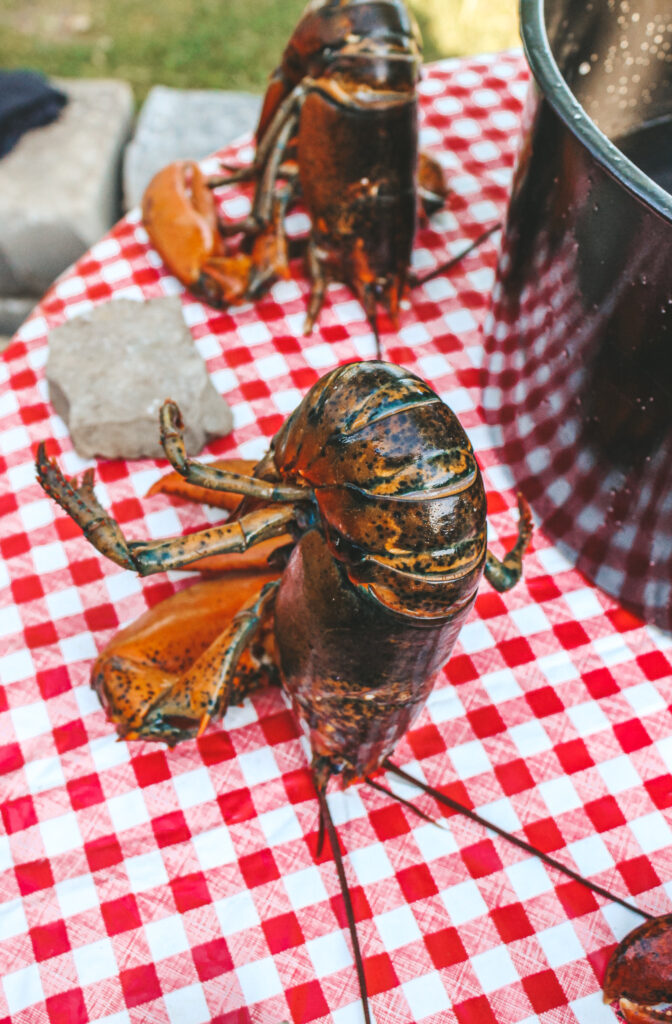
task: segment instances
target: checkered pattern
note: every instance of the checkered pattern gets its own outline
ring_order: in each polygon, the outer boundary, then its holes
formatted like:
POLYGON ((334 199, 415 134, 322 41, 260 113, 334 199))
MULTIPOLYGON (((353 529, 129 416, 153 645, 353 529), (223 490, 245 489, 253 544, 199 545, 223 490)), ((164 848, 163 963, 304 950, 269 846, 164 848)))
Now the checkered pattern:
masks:
MULTIPOLYGON (((498 281, 493 290, 493 305, 484 326, 487 373, 483 401, 486 420, 500 429, 502 456, 522 490, 534 504, 550 534, 600 586, 647 619, 667 629, 672 629, 671 500, 668 491, 672 452, 669 437, 658 442, 662 400, 646 397, 637 400, 640 423, 627 423, 632 414, 609 378, 610 362, 599 349, 604 311, 587 313, 577 283, 582 273, 575 241, 569 237, 558 244, 543 226, 534 241, 535 255, 521 275, 525 278, 519 290, 498 281), (630 465, 624 451, 625 437, 643 429, 647 415, 654 444, 630 465), (600 420, 608 438, 610 415, 624 440, 610 443, 615 459, 590 440, 591 423, 600 420)), ((511 268, 512 255, 505 243, 500 264, 503 278, 511 268)), ((624 369, 613 356, 610 363, 621 376, 624 369)), ((642 379, 642 396, 649 396, 650 385, 642 379)))
MULTIPOLYGON (((0 752, 2 833, 0 840, 0 1024, 166 1021, 170 1024, 275 1024, 282 1020, 360 1024, 361 1007, 335 867, 329 852, 316 856, 317 810, 303 741, 279 691, 266 691, 227 713, 226 724, 170 751, 147 743, 117 742, 89 685, 90 662, 118 628, 186 583, 172 573, 142 581, 101 558, 34 482, 34 445, 47 437, 68 474, 84 468, 50 407, 44 379, 47 333, 55 325, 111 298, 180 294, 195 342, 217 386, 234 408, 235 432, 210 447, 210 454, 256 457, 310 384, 337 363, 374 354, 374 339, 359 305, 342 286, 331 286, 317 332, 302 337, 307 284, 300 266, 259 303, 217 314, 184 293, 150 249, 137 215, 130 215, 54 286, 3 356, 0 402, 0 752)), ((588 584, 538 530, 522 584, 502 598, 485 584, 452 658, 421 717, 396 750, 396 762, 654 914, 672 910, 672 790, 671 641, 588 584)), ((335 783, 328 796, 343 846, 377 1024, 429 1021, 457 1024, 607 1024, 616 1018, 601 1002, 599 981, 607 955, 636 919, 467 820, 438 810, 429 798, 412 794, 422 808, 440 818, 442 828, 422 822, 397 803, 363 785, 342 792, 335 783)), ((423 141, 444 163, 453 189, 446 209, 419 233, 414 258, 417 270, 430 269, 504 214, 527 75, 519 54, 435 64, 422 82, 423 141)), ((500 555, 516 531, 511 475, 500 457, 501 432, 486 425, 480 404, 481 328, 493 282, 497 247, 489 242, 452 271, 411 292, 397 334, 383 330, 385 355, 426 377, 458 413, 478 452, 488 491, 492 549, 500 555)), ((215 512, 146 493, 165 463, 108 461, 97 464, 100 498, 131 537, 160 537, 211 523, 215 512)), ((242 191, 227 199, 228 213, 246 208, 242 191)), ((249 144, 227 155, 248 159, 249 144)))

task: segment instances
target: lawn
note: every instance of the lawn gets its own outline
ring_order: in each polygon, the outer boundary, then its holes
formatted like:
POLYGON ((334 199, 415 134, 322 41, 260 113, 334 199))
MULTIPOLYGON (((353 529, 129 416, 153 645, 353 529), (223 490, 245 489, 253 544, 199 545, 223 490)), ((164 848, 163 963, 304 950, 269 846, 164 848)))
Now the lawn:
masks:
MULTIPOLYGON (((184 88, 219 88, 261 91, 305 5, 305 0, 164 0, 160 3, 148 0, 0 0, 0 68, 33 67, 49 75, 123 78, 131 84, 139 103, 152 85, 158 83, 184 88)), ((494 50, 518 45, 516 0, 411 0, 410 5, 423 31, 426 59, 494 50)))

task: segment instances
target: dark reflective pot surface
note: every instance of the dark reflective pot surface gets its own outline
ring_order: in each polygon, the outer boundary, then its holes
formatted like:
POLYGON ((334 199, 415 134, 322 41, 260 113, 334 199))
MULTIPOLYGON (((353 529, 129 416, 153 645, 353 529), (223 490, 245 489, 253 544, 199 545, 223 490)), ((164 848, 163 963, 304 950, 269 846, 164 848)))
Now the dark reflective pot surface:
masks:
POLYGON ((488 421, 502 430, 506 461, 546 530, 588 576, 643 618, 672 629, 672 195, 672 11, 662 14, 660 0, 521 0, 521 24, 526 53, 535 78, 526 107, 522 139, 486 337, 487 354, 484 399, 488 421))

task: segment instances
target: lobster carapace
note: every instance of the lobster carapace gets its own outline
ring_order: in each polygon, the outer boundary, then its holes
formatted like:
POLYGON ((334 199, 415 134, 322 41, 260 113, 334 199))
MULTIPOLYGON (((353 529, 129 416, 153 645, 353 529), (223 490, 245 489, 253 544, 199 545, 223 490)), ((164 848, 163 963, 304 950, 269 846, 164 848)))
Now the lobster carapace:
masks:
POLYGON ((657 917, 651 917, 626 935, 616 948, 608 964, 603 985, 605 1002, 617 1001, 619 1010, 627 1024, 661 1024, 672 1020, 672 913, 657 917))

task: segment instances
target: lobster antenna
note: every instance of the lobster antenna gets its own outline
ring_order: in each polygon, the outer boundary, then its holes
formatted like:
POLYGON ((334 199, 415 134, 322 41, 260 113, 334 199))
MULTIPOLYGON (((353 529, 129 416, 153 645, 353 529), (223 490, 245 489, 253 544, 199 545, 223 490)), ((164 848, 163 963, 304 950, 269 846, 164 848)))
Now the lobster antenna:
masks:
MULTIPOLYGON (((344 902, 345 911, 352 944, 364 1015, 366 1024, 371 1024, 371 1020, 368 1003, 368 996, 362 954, 358 939, 353 908, 344 868, 339 841, 328 806, 326 798, 326 787, 318 784, 316 787, 320 810, 320 829, 322 833, 325 825, 329 838, 336 866, 344 902)), ((318 837, 318 845, 321 850, 321 844, 318 837)))
MULTIPOLYGON (((647 919, 652 919, 653 915, 635 906, 596 883, 585 878, 569 867, 524 840, 482 817, 476 812, 420 780, 415 778, 386 759, 383 763, 384 768, 405 781, 423 790, 439 802, 500 836, 519 848, 535 856, 587 888, 600 895, 647 919)), ((387 789, 379 783, 367 779, 370 785, 387 793, 423 819, 439 824, 417 808, 409 801, 387 789)))
POLYGON ((325 834, 325 817, 322 805, 320 802, 319 814, 318 833, 316 848, 316 855, 318 858, 321 856, 324 844, 325 834))
POLYGON ((473 251, 478 248, 492 235, 501 229, 502 225, 501 222, 497 222, 485 231, 469 244, 455 256, 435 268, 422 277, 413 275, 410 282, 411 287, 417 287, 449 271, 473 251))

